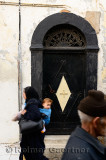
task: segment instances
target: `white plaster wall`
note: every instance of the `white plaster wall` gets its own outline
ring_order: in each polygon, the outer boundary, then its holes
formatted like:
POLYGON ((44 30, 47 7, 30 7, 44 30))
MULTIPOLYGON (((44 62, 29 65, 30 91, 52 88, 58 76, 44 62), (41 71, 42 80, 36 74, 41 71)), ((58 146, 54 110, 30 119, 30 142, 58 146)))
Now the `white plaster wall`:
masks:
POLYGON ((31 53, 29 49, 30 45, 31 45, 31 41, 33 33, 38 24, 45 18, 50 15, 58 12, 62 9, 60 8, 54 8, 38 7, 22 7, 21 11, 22 21, 22 26, 21 24, 22 32, 21 36, 22 46, 22 62, 23 78, 23 87, 25 87, 29 85, 31 85, 31 53))
POLYGON ((18 44, 18 8, 13 6, 0 6, 0 143, 6 143, 15 142, 19 140, 19 131, 18 124, 11 121, 12 115, 18 111, 18 84, 17 79, 18 81, 17 64, 18 44))
MULTIPOLYGON (((99 43, 100 50, 98 56, 98 88, 106 93, 106 6, 106 1, 102 0, 45 0, 21 0, 22 4, 21 11, 21 31, 22 63, 22 70, 23 88, 27 86, 31 85, 31 54, 29 48, 31 44, 31 39, 34 31, 37 26, 43 19, 52 14, 59 12, 64 9, 68 10, 73 13, 82 17, 85 18, 87 11, 101 11, 100 26, 100 32, 97 34, 99 43), (31 4, 39 4, 39 7, 35 6, 31 6, 31 4), (48 7, 43 5, 48 4, 48 7)), ((16 0, 3 0, 6 2, 10 2, 15 3, 13 7, 10 3, 10 5, 1 5, 0 8, 0 128, 2 128, 0 134, 0 143, 11 143, 15 142, 19 140, 19 131, 17 123, 11 121, 12 115, 18 111, 18 71, 17 67, 18 45, 18 36, 19 32, 18 28, 19 26, 18 11, 18 7, 14 6, 20 1, 16 0)))
POLYGON ((3 2, 17 2, 18 4, 19 0, 0 0, 3 2))
POLYGON ((98 39, 100 50, 98 56, 98 89, 103 91, 106 95, 106 1, 102 0, 100 0, 99 3, 99 11, 101 12, 100 25, 100 31, 98 35, 98 39))

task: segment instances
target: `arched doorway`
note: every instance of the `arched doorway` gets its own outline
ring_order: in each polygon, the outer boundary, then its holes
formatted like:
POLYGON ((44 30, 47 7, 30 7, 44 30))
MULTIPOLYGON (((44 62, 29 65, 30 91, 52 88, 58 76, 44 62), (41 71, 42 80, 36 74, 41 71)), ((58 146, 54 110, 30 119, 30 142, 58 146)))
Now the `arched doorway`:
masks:
POLYGON ((96 89, 97 85, 97 58, 98 46, 96 34, 94 30, 89 23, 82 18, 70 13, 58 13, 48 17, 41 22, 36 29, 34 33, 32 38, 31 49, 31 78, 32 84, 38 91, 41 97, 47 97, 52 98, 54 102, 52 108, 52 113, 51 122, 48 128, 48 134, 70 134, 75 127, 80 124, 79 119, 77 113, 77 107, 80 101, 86 94, 89 89, 96 89))

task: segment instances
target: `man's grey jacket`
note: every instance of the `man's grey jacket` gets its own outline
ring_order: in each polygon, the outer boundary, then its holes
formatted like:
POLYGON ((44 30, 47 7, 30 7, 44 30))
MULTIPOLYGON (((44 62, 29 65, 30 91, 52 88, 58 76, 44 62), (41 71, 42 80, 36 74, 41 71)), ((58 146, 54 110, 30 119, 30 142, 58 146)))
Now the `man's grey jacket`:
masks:
POLYGON ((99 141, 99 140, 90 135, 90 134, 83 129, 79 127, 77 127, 73 133, 72 133, 64 150, 64 153, 62 157, 62 160, 106 160, 105 153, 104 155, 105 149, 105 148, 99 141))

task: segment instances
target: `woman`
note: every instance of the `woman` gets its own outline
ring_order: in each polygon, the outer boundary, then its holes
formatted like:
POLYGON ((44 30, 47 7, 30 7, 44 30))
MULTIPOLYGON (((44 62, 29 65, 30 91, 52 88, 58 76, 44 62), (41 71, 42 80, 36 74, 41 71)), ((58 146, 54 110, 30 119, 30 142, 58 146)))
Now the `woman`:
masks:
MULTIPOLYGON (((22 160, 23 160, 23 155, 24 155, 26 160, 47 160, 49 159, 44 156, 43 155, 45 147, 44 143, 43 139, 44 141, 43 133, 42 135, 41 131, 37 131, 37 132, 28 133, 26 134, 22 134, 21 143, 20 141, 21 151, 19 159, 22 160)), ((25 100, 26 105, 24 110, 21 113, 21 117, 23 117, 28 120, 30 120, 37 121, 41 119, 41 115, 38 107, 41 105, 39 99, 39 97, 37 93, 33 87, 26 87, 23 92, 23 96, 25 100)))

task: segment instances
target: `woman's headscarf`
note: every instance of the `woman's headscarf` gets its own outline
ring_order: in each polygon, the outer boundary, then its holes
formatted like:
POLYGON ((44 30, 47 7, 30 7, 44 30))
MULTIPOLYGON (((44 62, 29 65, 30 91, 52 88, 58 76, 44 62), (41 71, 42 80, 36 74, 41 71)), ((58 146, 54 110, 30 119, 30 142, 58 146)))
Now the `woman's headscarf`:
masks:
POLYGON ((39 96, 37 92, 33 87, 29 86, 29 87, 24 88, 24 91, 26 95, 26 104, 30 99, 34 98, 38 100, 39 100, 39 96))

